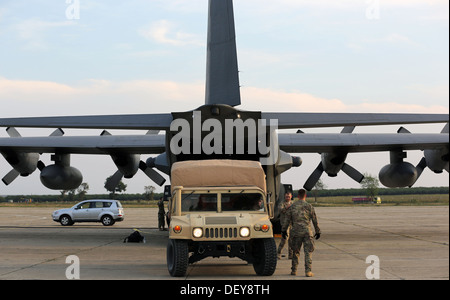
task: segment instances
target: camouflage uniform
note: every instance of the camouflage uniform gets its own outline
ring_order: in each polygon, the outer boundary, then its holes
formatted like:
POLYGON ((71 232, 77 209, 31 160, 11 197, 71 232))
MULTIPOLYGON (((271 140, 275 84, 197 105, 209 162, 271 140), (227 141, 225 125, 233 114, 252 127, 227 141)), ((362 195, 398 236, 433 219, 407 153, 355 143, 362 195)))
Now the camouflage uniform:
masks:
POLYGON ((159 230, 164 230, 165 228, 165 216, 164 201, 162 198, 158 203, 158 209, 159 207, 158 216, 158 226, 159 230))
POLYGON ((301 200, 294 203, 287 211, 286 218, 282 224, 282 231, 286 231, 290 225, 292 226, 290 233, 290 239, 294 253, 292 261, 292 272, 296 273, 298 265, 301 247, 303 243, 305 256, 305 273, 311 272, 312 262, 312 252, 315 250, 313 238, 314 236, 311 227, 311 220, 313 223, 316 234, 320 234, 320 230, 314 208, 310 204, 303 200, 301 200))
MULTIPOLYGON (((282 225, 285 222, 287 210, 292 206, 293 202, 291 201, 288 207, 288 202, 283 202, 280 206, 280 221, 282 225)), ((280 258, 281 260, 281 253, 285 245, 287 240, 283 237, 282 236, 277 252, 279 260, 280 258)), ((289 237, 288 242, 288 258, 291 259, 293 255, 292 247, 291 243, 291 239, 289 237)), ((291 227, 292 226, 288 226, 287 232, 289 234, 291 227)))

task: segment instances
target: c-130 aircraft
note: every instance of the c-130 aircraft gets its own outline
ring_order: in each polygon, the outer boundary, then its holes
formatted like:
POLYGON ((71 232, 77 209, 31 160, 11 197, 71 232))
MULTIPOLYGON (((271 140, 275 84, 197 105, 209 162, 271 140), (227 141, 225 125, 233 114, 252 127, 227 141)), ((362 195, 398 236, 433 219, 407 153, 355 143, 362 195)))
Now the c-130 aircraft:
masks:
MULTIPOLYGON (((0 138, 0 151, 13 169, 1 179, 8 186, 19 176, 27 176, 39 169, 41 182, 49 189, 58 190, 76 189, 82 182, 82 173, 70 164, 70 154, 110 155, 118 170, 107 183, 108 188, 114 188, 123 177, 131 178, 140 170, 161 187, 166 181, 159 171, 170 176, 172 164, 179 161, 219 159, 250 160, 265 161, 264 168, 267 179, 267 190, 277 210, 279 202, 283 201, 284 187, 281 183, 281 174, 294 167, 300 167, 302 160, 298 157, 293 157, 288 153, 321 153, 321 161, 304 185, 304 189, 311 190, 324 172, 333 178, 341 171, 360 183, 364 175, 345 162, 348 153, 390 151, 390 163, 381 169, 379 177, 382 184, 388 187, 405 187, 413 185, 426 167, 437 173, 449 170, 449 153, 448 114, 309 113, 286 113, 251 111, 244 111, 237 108, 241 103, 233 5, 232 0, 209 0, 207 58, 205 104, 193 111, 158 114, 44 117, 26 118, 0 118, 0 127, 6 127, 10 138, 0 138), (423 134, 413 134, 402 127, 396 134, 353 134, 355 126, 410 124, 423 124, 427 123, 447 123, 441 133, 423 134), (52 128, 56 129, 49 137, 22 137, 16 127, 35 128, 52 128), (101 136, 65 136, 61 128, 74 129, 103 129, 101 136), (324 134, 304 134, 301 129, 319 127, 343 127, 342 133, 324 134), (424 157, 416 166, 404 161, 408 150, 424 150, 424 157), (140 136, 132 135, 112 136, 106 129, 148 130, 148 134, 140 136), (42 153, 50 153, 53 165, 46 166, 40 159, 42 153), (286 129, 298 129, 297 133, 277 133, 286 129), (140 155, 154 155, 144 162, 140 155), (154 134, 162 131, 166 134, 154 134)), ((275 210, 275 221, 280 213, 275 210)))

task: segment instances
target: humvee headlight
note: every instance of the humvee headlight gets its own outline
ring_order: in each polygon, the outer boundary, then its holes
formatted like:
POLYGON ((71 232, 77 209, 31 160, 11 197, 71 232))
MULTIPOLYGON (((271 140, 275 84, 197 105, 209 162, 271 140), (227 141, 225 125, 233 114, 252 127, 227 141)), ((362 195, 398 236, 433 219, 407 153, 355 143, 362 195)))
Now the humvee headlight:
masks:
POLYGON ((261 230, 264 232, 268 232, 269 230, 269 225, 265 224, 261 226, 261 230))
POLYGON ((193 232, 193 236, 196 238, 201 238, 203 235, 203 229, 201 228, 194 228, 193 232))
POLYGON ((243 237, 248 237, 250 234, 250 229, 247 227, 241 227, 240 230, 240 236, 243 237))
POLYGON ((178 225, 177 225, 173 227, 173 231, 176 233, 181 233, 182 229, 182 227, 178 225))

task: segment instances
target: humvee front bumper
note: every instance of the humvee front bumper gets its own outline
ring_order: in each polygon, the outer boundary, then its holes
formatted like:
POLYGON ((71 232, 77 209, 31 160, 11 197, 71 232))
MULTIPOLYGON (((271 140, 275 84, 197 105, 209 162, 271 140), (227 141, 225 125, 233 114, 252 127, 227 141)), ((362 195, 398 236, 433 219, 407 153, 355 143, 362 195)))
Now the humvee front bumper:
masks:
POLYGON ((199 242, 190 242, 190 250, 193 254, 189 259, 190 264, 194 263, 208 257, 221 257, 226 256, 231 258, 236 257, 251 263, 251 241, 208 241, 206 242, 203 241, 199 242))

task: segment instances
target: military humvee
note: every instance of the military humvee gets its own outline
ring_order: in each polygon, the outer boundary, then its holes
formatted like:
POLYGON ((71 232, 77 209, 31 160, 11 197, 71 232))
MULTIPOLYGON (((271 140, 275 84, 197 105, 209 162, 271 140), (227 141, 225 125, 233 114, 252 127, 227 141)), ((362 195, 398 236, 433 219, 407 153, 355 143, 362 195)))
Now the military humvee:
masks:
POLYGON ((185 276, 188 265, 209 257, 237 257, 252 264, 256 273, 262 276, 270 276, 275 272, 277 261, 276 245, 273 236, 272 224, 270 220, 273 215, 273 204, 267 200, 265 174, 259 162, 250 161, 216 160, 178 162, 173 165, 171 177, 172 189, 172 197, 169 203, 170 225, 170 232, 167 250, 167 264, 170 275, 174 277, 185 276))

